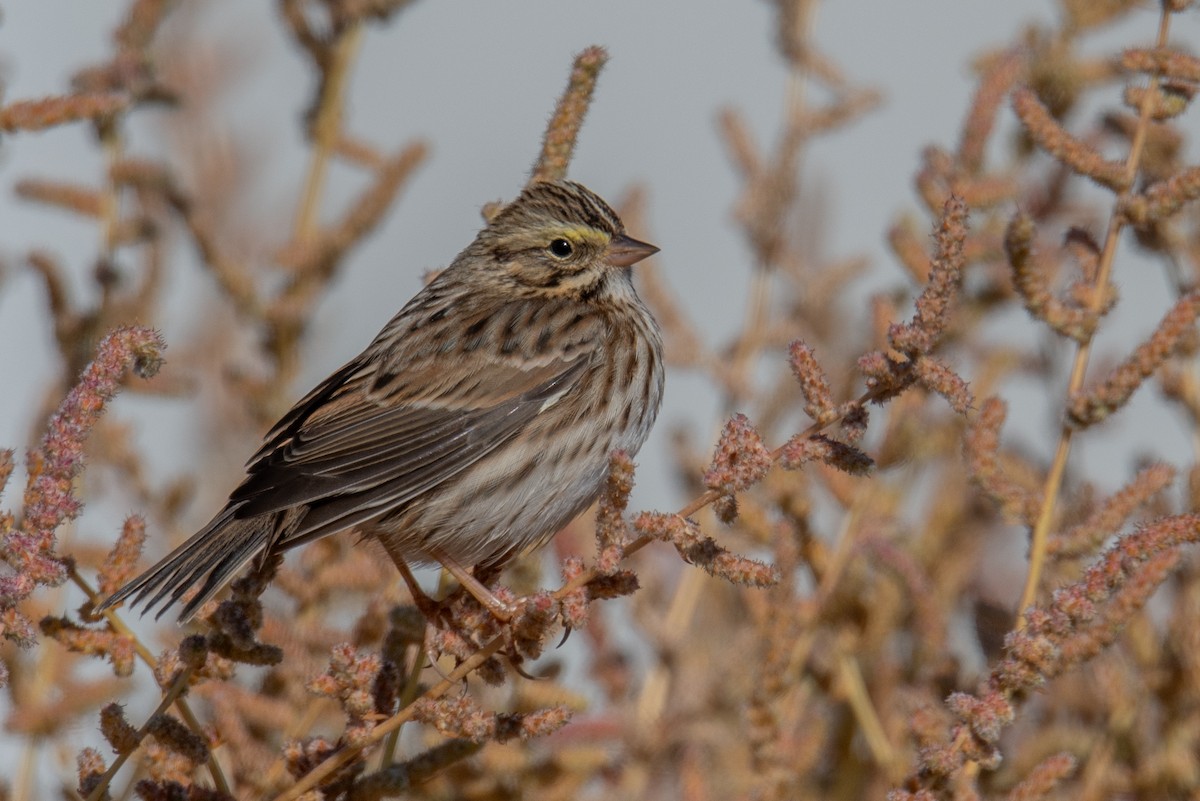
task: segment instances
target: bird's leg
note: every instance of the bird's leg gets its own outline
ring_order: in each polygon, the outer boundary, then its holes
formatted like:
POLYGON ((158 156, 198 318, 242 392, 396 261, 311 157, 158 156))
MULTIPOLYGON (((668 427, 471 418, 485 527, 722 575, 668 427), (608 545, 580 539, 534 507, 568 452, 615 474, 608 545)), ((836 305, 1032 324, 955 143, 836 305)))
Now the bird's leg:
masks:
POLYGON ((407 586, 414 603, 422 614, 431 622, 437 621, 441 616, 443 612, 441 604, 433 599, 422 590, 404 559, 398 554, 389 549, 385 548, 407 586))
POLYGON ((500 621, 505 623, 511 620, 516 611, 513 607, 498 598, 464 566, 440 548, 434 546, 426 548, 426 552, 443 566, 461 585, 468 592, 482 605, 486 608, 500 621))

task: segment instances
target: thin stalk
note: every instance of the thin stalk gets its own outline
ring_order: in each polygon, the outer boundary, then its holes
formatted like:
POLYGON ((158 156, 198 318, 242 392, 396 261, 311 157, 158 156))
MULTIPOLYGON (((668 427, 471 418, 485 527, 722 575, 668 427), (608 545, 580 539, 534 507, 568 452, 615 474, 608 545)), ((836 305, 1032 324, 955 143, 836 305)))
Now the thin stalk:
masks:
MULTIPOLYGON (((1018 606, 1017 629, 1025 627, 1025 610, 1034 605, 1045 562, 1048 539, 1075 429, 1064 421, 1054 456, 1046 479, 1040 510, 1030 538, 1029 570, 1018 606)), ((1121 200, 1132 193, 1150 123, 1150 115, 1160 77, 1154 75, 1139 108, 1139 117, 1125 165, 1126 187, 1118 196, 1108 223, 1090 304, 1092 313, 1098 313, 1109 286, 1119 237, 1125 222, 1119 211, 1121 200)), ((1068 400, 1082 390, 1092 349, 1093 335, 1077 345, 1066 393, 1068 400)), ((1163 48, 1167 46, 1171 14, 1164 3, 1161 13, 1156 47, 1163 48)))
MULTIPOLYGON (((116 236, 120 219, 120 206, 117 187, 114 181, 110 178, 104 182, 104 190, 101 196, 102 251, 104 258, 111 258, 116 246, 116 236)), ((116 122, 114 121, 101 126, 100 138, 106 166, 110 168, 123 158, 123 145, 116 122)))
MULTIPOLYGON (((153 671, 158 661, 149 649, 117 614, 115 609, 106 609, 102 614, 109 626, 114 632, 131 640, 136 656, 153 671)), ((184 697, 178 697, 175 701, 175 707, 184 723, 196 734, 207 739, 204 729, 184 697)), ((232 796, 230 786, 212 750, 206 766, 216 789, 232 796)), ((73 583, 82 590, 96 608, 102 600, 96 590, 71 566, 68 573, 73 583)))
POLYGON ((847 701, 858 723, 868 747, 877 764, 893 777, 899 770, 902 777, 903 767, 897 759, 896 752, 889 740, 886 731, 869 695, 860 669, 856 660, 849 655, 843 654, 838 659, 838 677, 847 701))
MULTIPOLYGON (((734 345, 726 408, 727 413, 732 412, 735 406, 754 394, 750 391, 754 378, 754 366, 766 340, 766 334, 770 327, 771 300, 773 295, 773 279, 777 271, 774 254, 758 253, 752 268, 747 304, 742 331, 734 345)), ((786 126, 781 147, 793 149, 782 161, 786 164, 795 164, 799 157, 795 127, 802 116, 807 96, 806 72, 802 69, 794 69, 790 72, 786 106, 786 126)), ((806 14, 801 24, 811 29, 811 14, 806 14)))
MULTIPOLYGON (((317 766, 290 788, 275 797, 274 801, 293 801, 316 787, 319 783, 356 758, 364 749, 381 741, 409 721, 414 713, 414 705, 410 704, 395 715, 377 726, 362 740, 336 753, 317 766)), ((449 673, 446 678, 426 691, 422 698, 435 699, 446 694, 468 675, 493 656, 504 645, 504 636, 495 638, 449 673)))
MULTIPOLYGON (((721 493, 715 490, 707 490, 683 506, 676 512, 676 516, 686 518, 712 504, 721 497, 721 493)), ((560 600, 591 581, 597 575, 589 568, 554 592, 554 597, 560 600)), ((811 438, 842 420, 842 414, 824 423, 816 422, 809 425, 797 438, 811 438)), ((629 556, 645 547, 653 541, 652 537, 643 534, 624 547, 624 555, 629 556)), ((865 406, 876 399, 883 391, 871 390, 863 393, 854 403, 847 405, 846 409, 855 410, 865 406)), ((771 451, 770 458, 772 462, 777 462, 782 456, 786 446, 781 446, 771 451)))
POLYGON ((363 25, 357 21, 344 31, 331 48, 332 57, 313 125, 314 148, 301 197, 294 228, 296 241, 305 241, 316 235, 320 203, 328 171, 329 162, 341 137, 341 125, 345 90, 348 83, 350 70, 363 38, 363 25))
MULTIPOLYGON (((289 725, 283 736, 285 742, 292 740, 309 731, 316 722, 320 715, 320 710, 330 699, 317 697, 310 699, 302 715, 295 717, 289 725)), ((261 788, 269 788, 281 778, 287 764, 283 758, 276 758, 259 784, 261 788)))
MULTIPOLYGON (((684 573, 677 585, 662 626, 666 641, 659 644, 659 652, 668 655, 675 652, 687 635, 706 577, 701 571, 691 570, 684 573)), ((637 700, 634 716, 638 730, 653 731, 658 722, 669 697, 672 670, 664 659, 660 658, 650 670, 637 700)))
MULTIPOLYGON (((147 735, 149 728, 149 722, 159 715, 164 713, 186 690, 192 677, 192 669, 183 669, 172 683, 164 695, 156 709, 138 731, 136 739, 140 743, 147 735)), ((105 795, 110 782, 123 765, 136 750, 135 749, 123 754, 119 754, 89 795, 87 801, 98 801, 105 795)))
MULTIPOLYGON (((424 661, 425 649, 423 640, 416 648, 413 657, 413 661, 399 700, 401 708, 407 707, 417 698, 418 694, 420 676, 424 669, 424 661)), ((386 767, 394 763, 400 732, 398 728, 390 733, 385 741, 381 761, 381 767, 386 767)))

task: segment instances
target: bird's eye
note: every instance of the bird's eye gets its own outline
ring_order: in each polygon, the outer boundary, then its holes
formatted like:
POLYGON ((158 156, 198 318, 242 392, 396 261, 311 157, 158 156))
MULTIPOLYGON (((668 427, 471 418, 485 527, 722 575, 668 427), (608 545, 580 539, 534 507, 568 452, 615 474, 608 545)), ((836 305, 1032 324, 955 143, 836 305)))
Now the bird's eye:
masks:
POLYGON ((564 259, 570 256, 573 252, 573 247, 570 241, 564 238, 557 238, 552 241, 549 246, 550 252, 557 258, 564 259))

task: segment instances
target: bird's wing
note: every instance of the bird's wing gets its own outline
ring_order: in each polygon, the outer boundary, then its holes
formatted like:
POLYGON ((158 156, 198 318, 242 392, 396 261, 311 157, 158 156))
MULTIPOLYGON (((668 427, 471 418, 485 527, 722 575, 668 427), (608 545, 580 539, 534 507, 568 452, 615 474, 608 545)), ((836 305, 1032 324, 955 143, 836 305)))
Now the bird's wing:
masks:
POLYGON ((388 359, 361 357, 342 368, 298 403, 267 436, 263 447, 249 464, 247 477, 229 499, 236 518, 243 519, 303 504, 312 506, 302 523, 278 545, 289 546, 346 528, 393 509, 457 474, 515 437, 534 417, 574 388, 590 363, 594 346, 586 337, 574 337, 570 348, 535 359, 480 355, 480 351, 452 355, 449 367, 446 356, 409 360, 393 355, 388 359))

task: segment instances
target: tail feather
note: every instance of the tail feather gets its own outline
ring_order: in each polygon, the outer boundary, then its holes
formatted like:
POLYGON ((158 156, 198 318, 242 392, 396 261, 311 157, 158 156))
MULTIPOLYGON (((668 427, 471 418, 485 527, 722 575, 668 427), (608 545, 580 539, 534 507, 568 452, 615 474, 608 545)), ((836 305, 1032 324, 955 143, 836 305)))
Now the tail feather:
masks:
POLYGON ((194 586, 203 580, 199 592, 183 607, 179 619, 181 625, 191 619, 197 610, 217 593, 245 566, 268 547, 275 538, 277 526, 277 515, 270 515, 241 520, 234 517, 235 508, 227 508, 204 527, 151 568, 121 588, 102 603, 100 609, 107 609, 131 597, 133 606, 145 603, 145 612, 161 606, 155 617, 159 618, 194 586))

